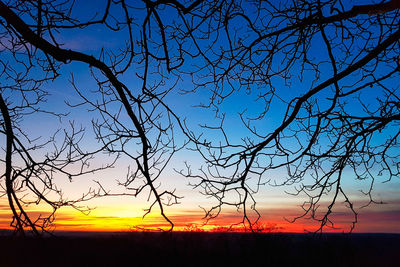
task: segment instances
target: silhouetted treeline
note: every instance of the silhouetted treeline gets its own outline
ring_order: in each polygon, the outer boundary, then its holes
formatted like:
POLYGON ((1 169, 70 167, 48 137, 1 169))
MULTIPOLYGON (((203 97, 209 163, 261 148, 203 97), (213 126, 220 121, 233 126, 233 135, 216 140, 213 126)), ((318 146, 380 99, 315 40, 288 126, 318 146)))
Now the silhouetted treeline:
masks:
POLYGON ((398 253, 400 246, 400 235, 392 234, 355 234, 351 235, 333 234, 322 235, 292 234, 252 234, 230 233, 126 233, 128 234, 90 235, 75 235, 37 239, 33 238, 23 239, 4 237, 0 238, 0 247, 1 251, 0 266, 157 266, 302 266, 399 266, 398 253))

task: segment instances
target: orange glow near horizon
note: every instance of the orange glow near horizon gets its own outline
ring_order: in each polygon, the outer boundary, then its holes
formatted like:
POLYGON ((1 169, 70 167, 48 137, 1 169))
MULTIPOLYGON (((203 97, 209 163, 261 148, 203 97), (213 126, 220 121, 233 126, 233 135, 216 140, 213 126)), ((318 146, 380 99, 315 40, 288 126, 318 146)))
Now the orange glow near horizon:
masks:
MULTIPOLYGON (((170 226, 161 216, 155 213, 142 218, 142 216, 133 216, 124 209, 111 211, 106 209, 102 210, 97 210, 88 215, 83 214, 75 210, 71 209, 69 210, 61 210, 56 214, 56 218, 52 226, 52 230, 57 231, 85 231, 90 232, 94 231, 109 232, 153 231, 169 230, 170 226)), ((249 231, 249 228, 245 229, 241 223, 240 225, 241 217, 237 214, 222 214, 217 218, 205 224, 201 212, 180 212, 182 213, 169 214, 169 218, 175 223, 173 231, 208 232, 240 232, 249 231)), ((261 219, 253 229, 258 232, 283 233, 302 233, 317 230, 319 226, 317 222, 305 219, 292 223, 285 220, 284 217, 291 213, 296 214, 294 210, 283 209, 265 212, 267 219, 261 219)), ((400 230, 396 223, 398 214, 391 212, 373 212, 375 211, 360 215, 361 219, 353 232, 382 232, 400 233, 400 230)), ((349 232, 351 223, 347 219, 341 218, 339 214, 334 229, 325 227, 324 232, 349 232)), ((11 213, 3 208, 0 212, 0 229, 10 229, 11 213)), ((46 214, 46 211, 29 211, 33 214, 46 214)))

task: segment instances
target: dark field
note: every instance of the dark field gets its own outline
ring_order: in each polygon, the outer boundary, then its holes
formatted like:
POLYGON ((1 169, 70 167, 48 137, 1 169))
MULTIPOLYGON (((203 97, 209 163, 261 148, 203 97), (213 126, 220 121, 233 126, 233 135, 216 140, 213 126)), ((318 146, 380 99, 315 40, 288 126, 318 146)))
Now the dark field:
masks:
POLYGON ((93 233, 87 234, 69 233, 62 236, 37 239, 30 238, 24 239, 13 238, 9 236, 0 236, 0 266, 132 266, 279 266, 400 266, 400 235, 390 234, 332 234, 317 236, 302 234, 252 234, 230 233, 107 233, 93 233))

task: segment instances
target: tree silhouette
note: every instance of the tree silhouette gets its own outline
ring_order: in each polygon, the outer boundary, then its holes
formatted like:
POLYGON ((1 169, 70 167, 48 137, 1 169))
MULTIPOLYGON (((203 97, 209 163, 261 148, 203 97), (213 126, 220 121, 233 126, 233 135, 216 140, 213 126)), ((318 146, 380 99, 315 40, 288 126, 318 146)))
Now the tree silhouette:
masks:
MULTIPOLYGON (((75 61, 85 63, 90 66, 91 74, 98 84, 97 99, 87 97, 83 91, 79 89, 72 78, 71 83, 83 102, 70 104, 70 108, 85 105, 100 113, 101 121, 93 121, 93 126, 96 137, 102 145, 99 149, 89 152, 80 149, 73 141, 73 136, 67 136, 68 144, 57 150, 58 154, 66 149, 65 162, 59 163, 58 155, 53 160, 65 167, 78 161, 83 164, 78 175, 63 171, 61 167, 55 170, 64 172, 69 178, 97 170, 87 169, 87 158, 104 151, 114 154, 117 159, 120 155, 130 157, 133 166, 123 183, 132 193, 127 194, 136 196, 148 187, 153 200, 146 214, 151 212, 154 205, 158 205, 162 216, 173 226, 172 221, 164 214, 163 206, 177 203, 178 199, 174 192, 166 191, 159 192, 155 183, 171 157, 179 147, 175 145, 171 120, 167 119, 165 124, 158 121, 163 112, 159 109, 167 109, 162 100, 171 89, 146 84, 148 73, 148 58, 151 54, 147 50, 140 55, 138 61, 145 65, 142 90, 136 96, 118 77, 131 67, 136 53, 133 49, 133 34, 131 28, 131 16, 127 13, 119 21, 111 16, 109 11, 112 1, 107 1, 104 16, 101 20, 91 20, 81 23, 67 15, 74 6, 74 2, 33 1, 25 2, 17 1, 11 5, 0 2, 0 14, 2 18, 3 35, 6 42, 2 47, 12 55, 15 62, 24 68, 27 74, 32 67, 40 67, 47 80, 56 78, 62 65, 75 61), (100 58, 63 48, 54 37, 54 32, 60 29, 83 28, 99 24, 112 31, 118 31, 120 27, 128 27, 128 44, 119 55, 110 55, 110 61, 107 65, 102 60, 106 55, 102 54, 100 58), (121 110, 128 116, 130 125, 124 125, 120 120, 121 110), (29 25, 22 19, 26 16, 36 21, 35 26, 29 25), (138 144, 131 151, 126 147, 131 146, 132 140, 138 144), (149 139, 150 134, 155 138, 149 139), (52 40, 47 41, 45 36, 52 40), (107 21, 111 17, 112 22, 107 21)), ((4 132, 7 137, 6 156, 5 191, 9 197, 9 201, 17 231, 22 233, 25 225, 37 233, 36 226, 18 203, 22 201, 16 194, 20 189, 17 180, 19 173, 13 165, 13 148, 19 138, 12 132, 19 125, 13 125, 7 111, 11 109, 6 102, 2 101, 4 132), (17 203, 19 211, 15 209, 13 203, 17 203)), ((44 200, 54 207, 74 204, 69 202, 53 202, 45 198, 45 193, 27 186, 38 198, 38 202, 44 200)), ((100 188, 96 191, 91 190, 77 202, 101 196, 113 195, 99 184, 100 188)), ((38 85, 30 89, 20 88, 20 98, 31 100, 26 94, 26 89, 38 94, 36 104, 40 104, 43 93, 38 85)), ((52 177, 42 173, 34 173, 47 190, 55 190, 62 193, 47 184, 52 184, 52 177), (43 180, 43 175, 50 181, 43 180)), ((27 170, 35 169, 38 164, 28 154, 28 149, 23 149, 29 159, 25 161, 27 170)), ((128 12, 128 8, 124 1, 114 3, 124 12, 128 12)), ((19 77, 10 77, 22 88, 24 81, 19 77)), ((27 184, 31 183, 32 176, 21 176, 27 184)), ((46 165, 51 165, 51 173, 54 167, 46 156, 46 165)), ((2 62, 7 76, 8 62, 2 62)), ((22 108, 30 109, 33 104, 27 103, 22 108)), ((141 48, 146 47, 147 40, 142 40, 141 48)), ((15 90, 10 86, 5 86, 3 90, 15 90)), ((145 29, 148 22, 147 17, 143 23, 145 29)), ((169 72, 174 68, 167 63, 169 72)), ((112 165, 100 167, 104 170, 112 165)), ((34 79, 35 83, 41 82, 34 79)))
POLYGON ((122 0, 101 2, 102 14, 82 14, 76 1, 0 1, 1 53, 2 77, 0 102, 2 134, 6 140, 4 151, 4 191, 13 214, 13 225, 20 234, 28 227, 38 234, 52 222, 56 209, 68 205, 81 209, 78 203, 97 197, 116 195, 137 195, 149 193, 151 201, 145 215, 157 206, 162 217, 174 228, 163 208, 180 202, 174 191, 161 189, 157 183, 174 154, 184 147, 197 151, 206 162, 198 174, 188 163, 187 168, 177 172, 193 179, 193 186, 216 199, 218 204, 206 210, 206 219, 212 219, 219 215, 224 206, 232 206, 243 211, 242 225, 254 230, 260 216, 256 208, 256 193, 263 184, 280 185, 267 177, 271 171, 284 170, 288 173, 282 185, 297 184, 295 194, 307 195, 301 217, 309 216, 320 223, 320 230, 333 224, 330 218, 335 204, 341 196, 354 215, 353 229, 357 219, 357 212, 343 185, 344 173, 351 169, 357 180, 368 180, 370 185, 365 194, 374 203, 372 191, 376 177, 383 174, 389 180, 399 175, 398 149, 400 108, 396 79, 399 73, 399 0, 353 6, 338 0, 319 1, 191 1, 187 3, 171 0, 129 2, 122 0), (53 137, 43 143, 32 139, 21 124, 33 113, 41 112, 61 118, 68 115, 54 112, 44 106, 48 91, 45 86, 61 76, 64 67, 75 62, 85 65, 97 87, 89 92, 76 82, 72 73, 70 82, 81 102, 68 104, 71 110, 85 107, 98 116, 92 121, 93 131, 99 146, 89 151, 81 148, 80 143, 86 130, 71 124, 70 129, 60 129, 65 138, 53 137), (98 188, 73 201, 64 200, 62 191, 54 183, 55 172, 72 178, 112 167, 123 156, 131 162, 126 180, 119 183, 127 188, 128 193, 111 193, 98 182, 98 188), (204 124, 200 133, 188 126, 185 119, 168 105, 167 96, 176 91, 184 81, 186 94, 210 93, 209 102, 200 105, 215 112, 217 124, 204 124), (226 117, 222 105, 243 90, 257 97, 255 103, 264 105, 262 111, 252 115, 243 110, 237 110, 247 133, 241 140, 235 140, 230 129, 224 124, 226 117), (95 30, 117 35, 120 42, 116 49, 101 47, 95 55, 70 48, 61 39, 70 32, 89 32, 95 30), (48 203, 54 211, 48 218, 31 219, 22 206, 40 202, 48 203), (91 168, 89 163, 104 152, 115 158, 109 164, 91 168), (203 137, 206 132, 217 132, 220 138, 208 140, 203 137), (181 144, 176 141, 176 130, 187 139, 181 144), (37 197, 34 201, 24 201, 26 192, 37 197), (129 86, 129 77, 141 83, 129 86), (46 151, 46 156, 37 157, 37 150, 46 151), (79 172, 72 172, 70 166, 78 166, 79 172), (271 126, 265 127, 267 120, 274 120, 271 126), (59 198, 47 198, 54 193, 59 198))
POLYGON ((302 206, 304 213, 291 221, 308 217, 319 222, 321 231, 326 226, 335 226, 330 218, 336 202, 344 201, 354 216, 351 231, 357 221, 357 213, 343 183, 351 170, 356 180, 367 180, 370 188, 363 192, 371 203, 375 202, 372 193, 376 177, 383 176, 385 182, 399 176, 399 102, 397 81, 399 72, 399 1, 390 1, 367 5, 353 6, 341 1, 295 1, 291 2, 251 1, 244 3, 231 2, 220 4, 207 31, 200 31, 199 35, 191 34, 193 41, 207 38, 212 40, 207 48, 198 52, 206 63, 194 71, 203 74, 202 79, 197 79, 194 91, 206 86, 212 91, 211 102, 204 104, 205 108, 215 107, 220 118, 220 125, 204 125, 204 129, 220 132, 221 139, 215 141, 192 138, 197 150, 201 153, 208 164, 195 175, 189 166, 180 173, 198 180, 194 185, 217 200, 217 204, 206 210, 206 217, 212 219, 219 215, 223 206, 232 206, 243 211, 243 219, 241 223, 253 230, 260 217, 256 207, 255 193, 266 183, 273 185, 296 185, 294 194, 308 197, 302 206), (258 95, 256 101, 263 104, 263 109, 256 114, 239 109, 240 117, 248 133, 238 142, 234 142, 224 124, 226 116, 219 108, 233 95, 241 90, 258 95), (288 172, 283 181, 278 182, 270 177, 272 171, 288 172), (225 38, 222 46, 216 38, 225 38))

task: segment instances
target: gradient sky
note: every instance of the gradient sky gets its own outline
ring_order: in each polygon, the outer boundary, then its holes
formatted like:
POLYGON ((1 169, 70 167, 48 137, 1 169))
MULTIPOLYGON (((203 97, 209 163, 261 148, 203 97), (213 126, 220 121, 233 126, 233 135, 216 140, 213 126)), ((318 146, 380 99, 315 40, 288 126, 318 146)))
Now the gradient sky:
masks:
MULTIPOLYGON (((162 219, 156 210, 144 219, 142 217, 148 205, 146 193, 136 197, 108 197, 96 199, 82 204, 94 209, 88 214, 83 214, 69 207, 61 208, 56 214, 55 226, 57 230, 113 231, 138 229, 134 227, 168 227, 167 223, 162 219)), ((189 150, 182 150, 177 153, 160 179, 163 188, 174 190, 182 198, 179 205, 166 208, 166 213, 176 225, 176 230, 185 230, 195 225, 205 230, 222 229, 241 220, 241 212, 225 208, 218 218, 203 226, 204 213, 201 207, 210 208, 216 201, 204 196, 197 190, 188 185, 193 182, 173 171, 184 168, 184 162, 188 162, 195 170, 204 162, 199 155, 189 150)), ((262 187, 256 196, 258 210, 262 216, 260 223, 266 230, 288 232, 301 232, 315 230, 318 226, 312 221, 303 219, 293 223, 287 222, 302 213, 300 205, 306 199, 289 195, 284 192, 293 192, 293 186, 277 187, 267 185, 262 187)), ((359 220, 355 232, 383 232, 400 233, 400 179, 396 178, 386 183, 375 183, 374 197, 385 204, 374 204, 358 210, 359 220)), ((50 94, 45 107, 54 111, 63 112, 69 109, 64 100, 75 103, 80 101, 69 82, 72 76, 82 91, 88 93, 95 85, 85 64, 71 63, 62 67, 61 76, 53 82, 45 85, 50 94)), ((109 33, 96 26, 88 30, 63 31, 56 37, 64 43, 63 47, 97 56, 101 48, 116 49, 120 46, 123 33, 109 33)), ((94 180, 101 181, 104 187, 115 192, 120 192, 121 188, 117 186, 116 180, 123 179, 126 174, 129 161, 121 159, 113 169, 80 177, 71 182, 60 176, 56 183, 64 190, 66 197, 72 199, 78 197, 91 187, 96 187, 94 180)), ((198 124, 210 123, 218 123, 213 110, 200 109, 193 106, 201 102, 207 102, 210 96, 209 92, 205 90, 196 93, 184 95, 172 92, 166 100, 179 116, 186 119, 190 127, 199 130, 198 124)), ((225 126, 232 140, 238 141, 249 134, 239 122, 239 112, 246 109, 249 116, 262 111, 263 103, 254 102, 257 93, 248 94, 243 90, 229 97, 220 107, 227 115, 225 126)), ((52 133, 46 129, 55 129, 67 125, 69 121, 74 120, 75 124, 91 129, 90 123, 97 115, 82 108, 74 110, 62 121, 46 114, 32 114, 22 122, 23 128, 28 130, 31 136, 44 138, 52 133)), ((357 208, 366 204, 367 200, 360 190, 367 189, 368 183, 356 181, 351 173, 347 173, 345 184, 348 193, 357 208)), ((334 210, 335 225, 338 232, 349 231, 352 219, 351 215, 339 201, 334 210)), ((91 17, 99 9, 104 9, 97 1, 83 1, 75 12, 82 17, 91 17)), ((282 117, 282 110, 278 104, 271 113, 267 121, 258 122, 257 127, 268 129, 280 122, 282 117)), ((0 199, 0 228, 9 228, 11 216, 5 197, 0 199)), ((281 85, 281 94, 289 97, 300 94, 287 86, 281 81, 276 82, 281 85)), ((89 149, 93 149, 97 144, 91 132, 87 131, 84 144, 89 149)), ((31 215, 46 214, 46 208, 40 205, 27 207, 31 215)), ((279 171, 266 173, 269 179, 279 181, 286 177, 286 173, 279 171)), ((140 81, 132 75, 124 78, 124 82, 133 88, 140 86, 140 81)), ((97 164, 101 165, 112 160, 107 155, 97 157, 97 164)), ((178 87, 184 89, 192 87, 190 80, 182 80, 178 87)), ((312 49, 316 56, 323 55, 322 47, 317 45, 312 49)), ((215 133, 210 132, 206 133, 208 139, 218 138, 215 133)), ((177 141, 183 143, 183 136, 177 132, 177 141)), ((323 72, 321 76, 321 82, 330 74, 323 72)), ((301 88, 302 82, 291 86, 301 88)), ((385 177, 379 177, 379 181, 386 181, 385 177)), ((138 21, 142 16, 138 10, 138 21)), ((5 140, 1 140, 2 147, 5 140)))

